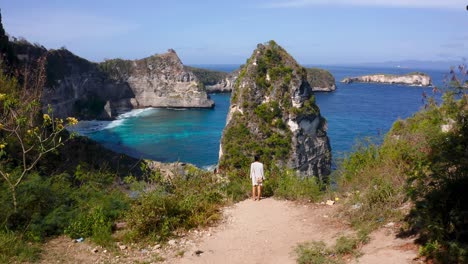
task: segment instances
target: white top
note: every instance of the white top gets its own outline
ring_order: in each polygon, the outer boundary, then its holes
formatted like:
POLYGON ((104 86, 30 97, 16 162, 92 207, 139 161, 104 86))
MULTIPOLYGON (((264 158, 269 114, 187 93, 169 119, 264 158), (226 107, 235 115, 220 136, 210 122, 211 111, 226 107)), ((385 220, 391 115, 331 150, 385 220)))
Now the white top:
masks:
POLYGON ((252 162, 250 169, 250 178, 254 181, 256 182, 258 178, 264 179, 265 177, 264 178, 263 164, 257 161, 253 163, 252 162))

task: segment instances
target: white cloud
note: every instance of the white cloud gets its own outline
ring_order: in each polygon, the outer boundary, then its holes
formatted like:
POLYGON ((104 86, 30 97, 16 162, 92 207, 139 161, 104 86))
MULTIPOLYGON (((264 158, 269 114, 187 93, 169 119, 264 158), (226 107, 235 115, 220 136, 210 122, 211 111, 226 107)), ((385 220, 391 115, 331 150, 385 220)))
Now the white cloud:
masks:
POLYGON ((418 8, 457 8, 461 10, 465 10, 467 3, 465 0, 276 0, 268 3, 263 6, 265 8, 297 8, 322 5, 323 6, 333 6, 337 7, 344 6, 363 6, 386 7, 418 8))
POLYGON ((65 42, 77 40, 84 40, 98 38, 105 38, 125 34, 138 28, 138 24, 115 18, 98 15, 94 15, 90 13, 80 13, 75 11, 65 10, 47 10, 37 9, 14 17, 4 16, 4 26, 6 30, 10 35, 18 37, 24 37, 31 41, 37 41, 41 42, 46 41, 51 42, 55 41, 65 42))

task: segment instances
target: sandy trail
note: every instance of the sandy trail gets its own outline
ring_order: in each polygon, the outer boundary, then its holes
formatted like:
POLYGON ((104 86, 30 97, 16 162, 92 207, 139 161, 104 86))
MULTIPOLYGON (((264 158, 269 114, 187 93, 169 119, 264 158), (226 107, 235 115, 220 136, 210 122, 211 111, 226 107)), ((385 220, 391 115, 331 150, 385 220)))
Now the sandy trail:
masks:
MULTIPOLYGON (((153 249, 153 245, 138 247, 132 246, 115 254, 102 249, 97 253, 92 252, 94 246, 88 242, 75 244, 68 239, 63 237, 51 241, 45 246, 46 251, 41 263, 161 263, 159 257, 163 257, 163 263, 178 264, 196 263, 257 264, 280 264, 296 263, 294 248, 299 243, 307 241, 323 241, 332 246, 339 236, 352 233, 351 229, 345 225, 336 216, 337 206, 318 205, 313 203, 302 204, 270 198, 259 201, 246 200, 224 209, 224 218, 217 226, 201 231, 194 231, 179 239, 171 241, 161 249, 153 249)), ((350 256, 346 263, 377 263, 382 264, 405 263, 416 263, 412 260, 417 257, 417 248, 411 239, 396 239, 394 230, 390 228, 383 228, 371 234, 372 241, 362 248, 363 256, 357 260, 350 256)))
POLYGON ((292 253, 295 245, 300 242, 311 240, 319 240, 330 241, 345 230, 339 224, 331 221, 329 215, 333 208, 319 207, 315 205, 298 205, 292 202, 280 201, 269 198, 258 201, 246 200, 235 205, 225 211, 226 222, 214 230, 212 236, 207 236, 198 244, 187 251, 187 255, 173 263, 295 263, 295 258, 292 253), (199 256, 192 253, 198 250, 205 252, 199 256))
MULTIPOLYGON (((298 243, 308 241, 322 241, 333 246, 337 237, 350 233, 350 229, 331 216, 336 212, 336 207, 312 204, 303 205, 292 202, 276 200, 270 198, 259 201, 245 200, 225 210, 226 221, 214 230, 212 235, 203 237, 200 241, 187 250, 184 257, 170 261, 170 263, 184 264, 189 263, 279 263, 285 264, 290 263, 296 263, 296 257, 294 253, 294 248, 298 243), (194 252, 199 250, 204 252, 198 257, 194 252)), ((364 256, 356 262, 361 263, 410 263, 417 255, 413 247, 409 249, 404 246, 413 241, 397 239, 389 229, 372 234, 372 242, 363 248, 364 256)))

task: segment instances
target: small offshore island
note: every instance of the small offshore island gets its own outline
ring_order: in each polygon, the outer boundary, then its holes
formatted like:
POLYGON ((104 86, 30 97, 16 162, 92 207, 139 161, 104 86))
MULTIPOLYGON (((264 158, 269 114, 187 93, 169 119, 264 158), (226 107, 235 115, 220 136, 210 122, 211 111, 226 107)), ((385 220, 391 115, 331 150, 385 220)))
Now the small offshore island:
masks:
POLYGON ((367 75, 356 77, 352 77, 346 78, 341 81, 342 83, 349 84, 354 82, 369 83, 397 84, 412 86, 432 86, 432 81, 430 76, 424 73, 418 72, 414 72, 402 75, 384 74, 377 74, 367 75))

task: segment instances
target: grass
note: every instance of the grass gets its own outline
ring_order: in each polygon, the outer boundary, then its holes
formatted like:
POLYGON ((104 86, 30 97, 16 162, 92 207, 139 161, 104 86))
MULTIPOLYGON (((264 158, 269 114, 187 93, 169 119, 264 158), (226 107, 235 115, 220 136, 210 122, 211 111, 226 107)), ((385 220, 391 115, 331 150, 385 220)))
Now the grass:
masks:
POLYGON ((350 256, 357 257, 361 255, 359 249, 362 245, 367 243, 369 240, 367 233, 360 232, 356 237, 348 236, 342 236, 337 239, 333 247, 327 245, 322 241, 316 241, 301 243, 296 246, 295 251, 297 258, 297 263, 302 264, 339 264, 346 263, 344 259, 350 256))
POLYGON ((22 235, 17 233, 6 231, 0 231, 0 263, 14 263, 33 262, 39 259, 40 248, 38 245, 28 242, 23 239, 22 235))

